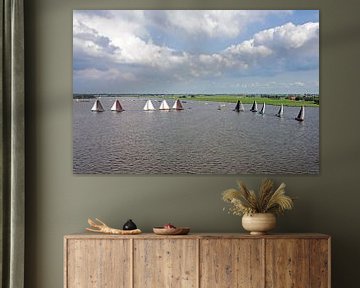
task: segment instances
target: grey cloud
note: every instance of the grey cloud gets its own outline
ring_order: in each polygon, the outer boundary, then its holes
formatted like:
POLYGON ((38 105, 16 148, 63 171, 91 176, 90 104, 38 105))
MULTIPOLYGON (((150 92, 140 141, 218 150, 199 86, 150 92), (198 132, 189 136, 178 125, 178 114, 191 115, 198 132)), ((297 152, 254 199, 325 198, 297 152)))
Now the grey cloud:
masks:
MULTIPOLYGON (((150 34, 134 35, 143 42, 141 47, 147 48, 152 45, 147 51, 141 50, 134 55, 143 57, 126 57, 131 51, 122 51, 120 47, 115 46, 109 37, 79 21, 77 29, 74 29, 74 89, 78 89, 87 83, 89 88, 109 89, 119 92, 137 92, 148 88, 152 90, 179 87, 184 87, 197 83, 196 85, 210 85, 218 80, 223 84, 240 77, 263 76, 277 75, 286 71, 298 71, 318 69, 318 29, 309 26, 302 31, 303 27, 292 25, 262 31, 254 35, 253 39, 236 44, 222 51, 210 54, 188 53, 155 44, 150 39, 146 39, 150 34), (96 50, 92 50, 84 44, 89 42, 96 46, 96 50), (108 79, 94 78, 87 78, 97 73, 101 77, 108 77, 108 79), (308 34, 304 32, 309 28, 314 29, 308 34), (149 51, 157 54, 148 55, 149 51)), ((150 22, 158 29, 162 24, 162 29, 167 30, 169 23, 167 18, 163 16, 167 12, 161 11, 149 14, 152 18, 150 22)), ((218 89, 227 87, 219 84, 218 89)), ((127 17, 131 17, 131 12, 127 17)))

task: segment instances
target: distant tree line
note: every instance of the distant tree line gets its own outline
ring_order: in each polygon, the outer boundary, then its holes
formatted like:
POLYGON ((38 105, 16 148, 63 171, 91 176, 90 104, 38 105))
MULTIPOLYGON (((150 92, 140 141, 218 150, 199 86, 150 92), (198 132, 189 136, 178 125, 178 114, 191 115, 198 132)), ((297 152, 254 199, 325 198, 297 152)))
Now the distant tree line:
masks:
POLYGON ((73 94, 73 99, 89 99, 96 98, 94 94, 73 94))

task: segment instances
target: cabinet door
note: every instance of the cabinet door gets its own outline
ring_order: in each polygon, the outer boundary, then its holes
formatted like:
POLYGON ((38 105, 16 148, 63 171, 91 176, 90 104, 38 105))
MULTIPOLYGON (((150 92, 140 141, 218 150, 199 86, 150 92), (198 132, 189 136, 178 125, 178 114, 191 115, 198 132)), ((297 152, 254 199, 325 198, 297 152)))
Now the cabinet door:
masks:
POLYGON ((325 288, 330 287, 330 264, 331 266, 330 259, 330 240, 326 239, 312 239, 310 242, 310 288, 325 288))
POLYGON ((67 267, 65 281, 65 288, 72 288, 127 288, 131 287, 131 251, 130 240, 115 240, 101 239, 97 240, 93 239, 68 239, 66 252, 67 254, 67 267))
POLYGON ((264 283, 263 242, 259 239, 204 239, 200 241, 200 287, 206 288, 210 287, 215 288, 234 288, 238 287, 245 288, 258 288, 263 287, 264 283))
POLYGON ((191 239, 140 239, 134 241, 134 288, 172 288, 176 287, 183 288, 188 288, 197 287, 197 276, 198 272, 197 265, 197 240, 191 239))
POLYGON ((266 239, 266 287, 269 288, 273 287, 276 288, 285 288, 289 287, 296 288, 296 287, 300 288, 309 287, 309 271, 310 267, 309 256, 309 240, 303 239, 266 239))

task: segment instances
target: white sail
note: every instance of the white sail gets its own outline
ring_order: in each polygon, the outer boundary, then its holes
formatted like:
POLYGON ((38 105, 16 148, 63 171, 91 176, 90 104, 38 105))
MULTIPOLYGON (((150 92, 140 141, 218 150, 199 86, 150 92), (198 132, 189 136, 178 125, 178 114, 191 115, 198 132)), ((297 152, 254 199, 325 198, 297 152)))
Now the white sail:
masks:
POLYGON ((240 102, 240 104, 239 111, 240 111, 244 112, 245 110, 244 106, 242 102, 240 102))
POLYGON ((151 111, 155 110, 155 109, 151 101, 152 100, 147 100, 147 101, 143 109, 143 110, 147 111, 151 111))
POLYGON ((258 113, 263 114, 265 114, 265 109, 266 105, 265 107, 265 102, 264 102, 260 112, 258 113))
POLYGON ((160 105, 159 110, 170 110, 170 108, 166 100, 163 100, 160 105))
POLYGON ((94 104, 92 108, 91 107, 91 111, 96 112, 103 112, 104 110, 104 109, 100 101, 97 99, 94 104))
POLYGON ((275 115, 278 117, 283 117, 284 110, 283 105, 282 103, 281 106, 277 114, 275 115))
POLYGON ((251 109, 249 110, 252 112, 257 112, 258 110, 257 103, 258 102, 254 101, 251 109))
POLYGON ((111 111, 121 112, 124 111, 124 110, 121 105, 119 100, 116 100, 112 106, 111 109, 111 111))
POLYGON ((173 109, 178 110, 182 110, 184 109, 180 100, 178 99, 177 99, 174 104, 172 108, 173 109))

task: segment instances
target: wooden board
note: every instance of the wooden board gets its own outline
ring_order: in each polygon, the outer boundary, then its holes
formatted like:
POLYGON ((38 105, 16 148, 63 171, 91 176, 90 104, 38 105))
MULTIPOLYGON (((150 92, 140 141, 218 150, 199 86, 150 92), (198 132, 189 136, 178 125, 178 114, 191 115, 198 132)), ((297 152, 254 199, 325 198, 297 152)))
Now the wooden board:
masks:
POLYGON ((67 266, 64 287, 69 288, 127 288, 131 287, 131 253, 130 240, 94 240, 67 240, 66 258, 67 266))
POLYGON ((331 280, 330 277, 331 264, 330 257, 330 241, 322 239, 314 239, 310 241, 310 287, 315 288, 326 288, 330 287, 331 280))
POLYGON ((257 236, 251 236, 244 234, 222 234, 204 233, 180 236, 174 235, 162 235, 146 234, 125 236, 94 234, 78 234, 65 236, 64 247, 64 288, 148 288, 166 288, 170 287, 193 288, 237 288, 266 288, 331 288, 331 256, 330 237, 322 234, 276 234, 257 236))
POLYGON ((162 287, 171 288, 180 288, 184 287, 189 288, 197 288, 197 247, 198 241, 190 239, 175 239, 169 238, 167 239, 134 240, 134 271, 136 271, 134 278, 134 288, 158 288, 162 287))
POLYGON ((310 279, 310 253, 309 248, 310 241, 305 239, 290 239, 286 240, 282 239, 277 240, 271 239, 266 239, 266 253, 265 257, 266 277, 266 288, 272 288, 300 288, 309 287, 310 279))
MULTIPOLYGON (((173 239, 208 239, 212 238, 217 239, 328 239, 331 237, 328 235, 316 233, 300 233, 277 234, 255 235, 251 235, 248 233, 191 233, 187 235, 175 235, 169 236, 173 239)), ((85 233, 70 234, 65 236, 65 239, 167 239, 170 237, 166 235, 157 235, 153 233, 144 233, 137 235, 112 235, 99 233, 83 232, 85 233)))
POLYGON ((225 288, 234 288, 238 287, 255 288, 259 288, 263 287, 264 283, 263 271, 264 267, 263 254, 263 240, 259 239, 252 240, 246 239, 203 239, 200 245, 200 287, 225 288))

